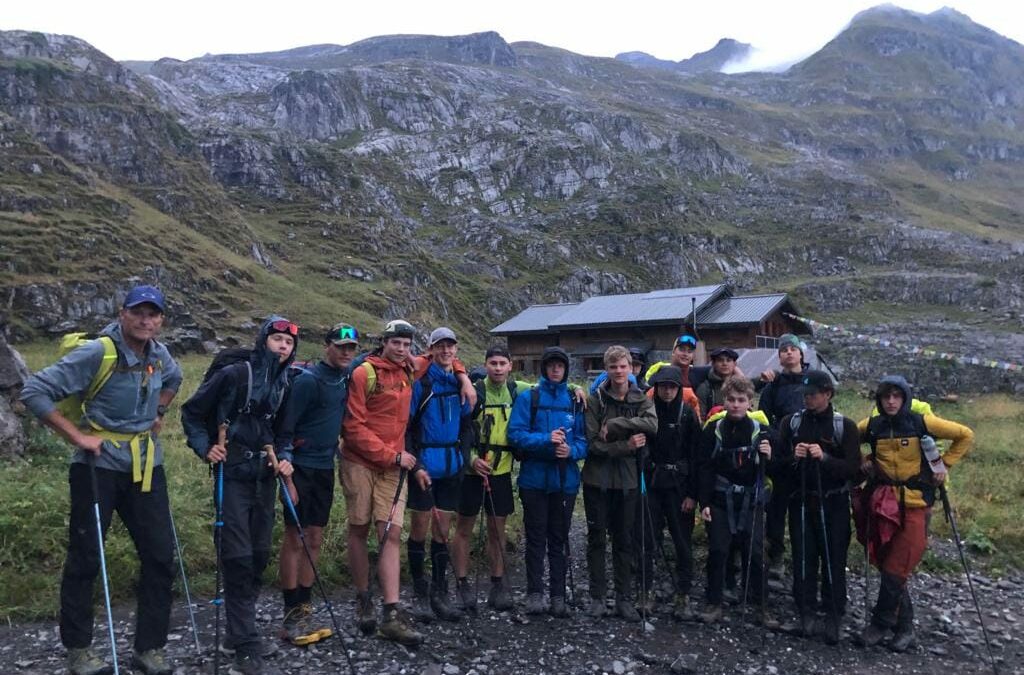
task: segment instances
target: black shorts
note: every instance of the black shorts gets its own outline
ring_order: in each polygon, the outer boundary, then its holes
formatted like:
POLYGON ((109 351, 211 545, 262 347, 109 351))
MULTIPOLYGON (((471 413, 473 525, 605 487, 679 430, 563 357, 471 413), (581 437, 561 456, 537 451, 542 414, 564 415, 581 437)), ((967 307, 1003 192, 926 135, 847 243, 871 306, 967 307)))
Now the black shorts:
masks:
POLYGON ((442 511, 455 512, 459 503, 461 475, 445 478, 433 479, 431 487, 426 491, 421 490, 415 476, 410 475, 408 479, 408 493, 407 506, 409 510, 422 512, 429 511, 434 507, 442 511))
POLYGON ((458 513, 462 516, 477 516, 482 502, 486 513, 490 516, 506 517, 514 512, 514 503, 511 472, 499 475, 492 475, 489 479, 491 493, 489 497, 484 496, 483 478, 474 474, 467 474, 463 479, 458 513))
MULTIPOLYGON (((299 499, 295 506, 301 526, 306 527, 325 527, 328 522, 333 501, 335 478, 333 469, 314 469, 293 465, 294 471, 291 477, 297 491, 299 499)), ((294 520, 285 502, 283 495, 278 495, 283 507, 285 524, 294 525, 294 520)))

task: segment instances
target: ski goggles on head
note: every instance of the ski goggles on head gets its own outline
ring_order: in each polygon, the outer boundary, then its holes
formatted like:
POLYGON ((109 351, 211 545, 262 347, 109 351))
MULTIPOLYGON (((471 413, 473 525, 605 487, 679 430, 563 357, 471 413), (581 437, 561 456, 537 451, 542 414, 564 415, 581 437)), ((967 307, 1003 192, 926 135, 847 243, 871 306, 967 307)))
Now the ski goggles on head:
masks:
POLYGON ((294 337, 297 337, 299 330, 299 326, 296 324, 286 320, 277 320, 270 323, 270 332, 282 333, 286 333, 294 337))
POLYGON ((359 344, 359 334, 355 327, 347 324, 338 324, 329 330, 325 337, 325 341, 336 346, 342 346, 348 344, 359 344))
POLYGON ((693 336, 687 335, 681 335, 677 340, 675 344, 676 348, 684 347, 688 347, 695 350, 697 346, 697 341, 693 336))

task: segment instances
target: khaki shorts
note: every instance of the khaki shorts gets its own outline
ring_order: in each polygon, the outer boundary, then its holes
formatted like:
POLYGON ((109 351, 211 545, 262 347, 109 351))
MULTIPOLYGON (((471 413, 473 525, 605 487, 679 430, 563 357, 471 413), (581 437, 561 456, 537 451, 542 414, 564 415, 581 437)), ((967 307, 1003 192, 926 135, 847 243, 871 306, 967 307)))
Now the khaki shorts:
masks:
MULTIPOLYGON (((342 487, 347 509, 348 524, 358 526, 368 525, 372 522, 386 522, 390 514, 399 479, 400 472, 392 469, 386 470, 371 469, 352 461, 342 460, 340 470, 342 487)), ((404 481, 393 519, 393 527, 403 527, 408 487, 408 481, 404 481)))

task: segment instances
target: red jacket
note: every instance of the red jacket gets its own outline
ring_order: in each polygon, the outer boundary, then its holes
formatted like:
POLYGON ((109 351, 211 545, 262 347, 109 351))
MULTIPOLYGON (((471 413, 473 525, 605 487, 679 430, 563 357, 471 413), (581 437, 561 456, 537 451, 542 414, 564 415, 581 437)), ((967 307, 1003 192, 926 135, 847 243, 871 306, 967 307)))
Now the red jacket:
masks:
MULTIPOLYGON (((405 433, 410 413, 410 407, 413 390, 412 382, 426 374, 431 362, 429 357, 419 356, 412 358, 412 364, 397 364, 378 355, 371 355, 365 360, 373 365, 376 375, 376 384, 373 391, 367 396, 367 373, 365 368, 356 368, 350 378, 346 417, 344 422, 342 458, 378 470, 399 469, 395 459, 405 450, 405 433)), ((465 367, 456 359, 453 372, 465 374, 465 367)))

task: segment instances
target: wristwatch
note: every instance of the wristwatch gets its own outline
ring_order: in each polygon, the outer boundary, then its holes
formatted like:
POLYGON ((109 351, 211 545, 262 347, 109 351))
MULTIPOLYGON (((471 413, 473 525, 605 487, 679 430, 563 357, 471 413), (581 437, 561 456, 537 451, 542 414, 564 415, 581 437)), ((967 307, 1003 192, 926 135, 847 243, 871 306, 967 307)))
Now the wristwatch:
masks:
POLYGON ((168 409, 168 405, 158 405, 157 410, 157 416, 159 417, 163 417, 166 413, 168 409))

